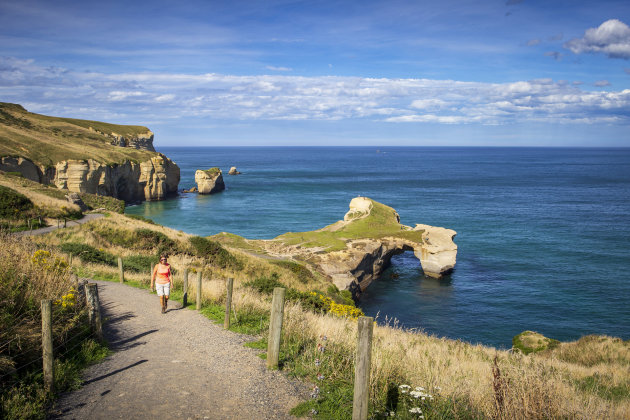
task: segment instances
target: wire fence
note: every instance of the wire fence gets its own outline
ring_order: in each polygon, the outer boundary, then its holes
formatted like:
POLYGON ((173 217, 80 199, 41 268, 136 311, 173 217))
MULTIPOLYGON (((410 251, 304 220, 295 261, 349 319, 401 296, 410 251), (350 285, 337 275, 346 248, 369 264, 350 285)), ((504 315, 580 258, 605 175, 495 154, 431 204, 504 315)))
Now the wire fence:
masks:
MULTIPOLYGON (((41 309, 31 309, 21 314, 0 328, 0 392, 27 383, 33 378, 39 379, 44 371, 44 361, 42 337, 42 328, 43 322, 41 309)), ((90 339, 98 339, 97 335, 88 322, 88 308, 85 301, 76 301, 71 308, 62 306, 59 302, 52 306, 53 356, 56 361, 74 361, 81 356, 80 348, 90 339)))

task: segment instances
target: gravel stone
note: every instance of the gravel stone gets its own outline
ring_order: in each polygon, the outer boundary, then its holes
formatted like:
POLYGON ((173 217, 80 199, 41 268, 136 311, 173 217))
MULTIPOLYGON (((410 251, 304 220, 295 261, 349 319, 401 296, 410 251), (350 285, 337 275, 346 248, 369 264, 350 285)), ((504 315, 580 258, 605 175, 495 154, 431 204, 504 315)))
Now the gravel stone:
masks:
POLYGON ((151 419, 161 418, 194 419, 292 419, 289 410, 299 403, 308 399, 309 385, 287 377, 282 372, 266 370, 265 361, 256 356, 260 351, 242 346, 253 337, 227 331, 195 311, 181 308, 181 304, 169 302, 169 310, 162 315, 158 297, 148 291, 127 286, 123 284, 97 281, 101 303, 104 335, 114 353, 102 362, 87 369, 84 373, 82 389, 61 395, 48 416, 53 419, 151 419))

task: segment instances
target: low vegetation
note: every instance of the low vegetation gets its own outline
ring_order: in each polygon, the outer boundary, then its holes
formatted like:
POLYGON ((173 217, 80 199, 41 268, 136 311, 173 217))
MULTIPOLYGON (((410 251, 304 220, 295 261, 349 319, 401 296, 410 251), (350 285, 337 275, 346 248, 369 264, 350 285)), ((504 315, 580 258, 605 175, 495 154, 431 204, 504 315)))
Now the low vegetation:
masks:
MULTIPOLYGON (((58 220, 75 220, 84 216, 79 207, 68 202, 66 197, 68 191, 60 190, 53 185, 44 185, 25 178, 20 173, 9 173, 0 171, 0 226, 11 231, 26 230, 53 224, 58 220)), ((87 193, 77 193, 89 210, 107 210, 122 213, 125 205, 123 201, 110 197, 98 196, 87 193)))
POLYGON ((328 252, 338 251, 346 248, 346 241, 356 239, 367 238, 398 237, 418 242, 422 241, 423 230, 414 231, 399 223, 398 215, 394 209, 371 199, 372 207, 370 214, 364 217, 357 216, 348 222, 339 221, 320 230, 305 232, 291 232, 278 236, 275 240, 287 245, 298 245, 309 248, 319 247, 328 252))
POLYGON ((148 132, 147 127, 118 125, 99 122, 46 116, 28 112, 20 105, 0 102, 0 156, 21 156, 45 167, 53 165, 60 161, 69 160, 83 160, 92 159, 106 163, 120 163, 126 160, 143 161, 149 160, 156 153, 129 148, 111 147, 112 138, 108 136, 113 133, 129 137, 148 132))
POLYGON ((87 365, 103 358, 108 349, 93 339, 86 321, 84 306, 70 277, 71 272, 66 258, 47 249, 43 249, 24 239, 2 234, 0 241, 0 419, 45 419, 47 410, 55 396, 45 391, 42 381, 41 346, 41 299, 53 299, 53 333, 55 353, 54 389, 59 392, 75 389, 81 384, 80 371, 87 365))
MULTIPOLYGON (((139 266, 143 267, 154 258, 161 244, 169 244, 172 253, 169 262, 178 270, 173 298, 182 298, 183 268, 203 273, 202 313, 222 323, 225 300, 225 278, 235 278, 231 330, 258 335, 259 340, 250 347, 265 349, 271 294, 274 287, 286 287, 286 300, 280 368, 313 384, 312 398, 295 408, 294 414, 326 419, 351 417, 353 385, 353 366, 356 347, 356 316, 361 314, 346 291, 340 291, 316 273, 308 274, 309 266, 296 261, 275 260, 248 250, 240 250, 207 238, 199 238, 112 212, 109 217, 61 230, 37 239, 41 246, 61 250, 70 243, 101 252, 91 261, 73 259, 74 268, 80 275, 118 281, 117 267, 109 264, 107 255, 127 257, 142 256, 139 266), (142 249, 127 238, 145 236, 152 246, 142 249)), ((420 331, 400 329, 395 322, 374 327, 370 392, 370 417, 375 418, 389 417, 392 412, 399 418, 470 419, 628 418, 630 411, 630 342, 603 336, 590 336, 571 343, 559 343, 526 355, 524 351, 508 351, 430 336, 420 331)), ((149 288, 148 270, 125 274, 128 284, 149 288)), ((190 281, 187 302, 194 302, 197 296, 196 281, 190 281)))

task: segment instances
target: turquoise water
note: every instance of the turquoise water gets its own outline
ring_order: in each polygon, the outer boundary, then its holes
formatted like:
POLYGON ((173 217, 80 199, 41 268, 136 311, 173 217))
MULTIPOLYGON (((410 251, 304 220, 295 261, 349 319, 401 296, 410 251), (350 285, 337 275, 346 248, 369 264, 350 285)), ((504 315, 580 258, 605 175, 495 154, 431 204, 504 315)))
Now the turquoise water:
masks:
POLYGON ((182 169, 181 189, 193 186, 195 169, 219 166, 226 173, 234 165, 244 174, 224 177, 228 190, 212 196, 184 194, 175 199, 129 207, 126 212, 146 216, 164 225, 202 236, 227 231, 251 238, 271 238, 286 232, 318 229, 343 217, 353 196, 367 196, 397 209, 404 224, 424 223, 456 229, 459 249, 455 271, 449 277, 438 280, 425 277, 411 252, 395 257, 390 268, 366 290, 359 304, 368 315, 397 318, 404 327, 421 329, 431 334, 507 348, 513 336, 528 328, 560 340, 571 340, 587 334, 606 334, 630 339, 630 149, 464 148, 296 148, 225 148, 162 148, 182 169))

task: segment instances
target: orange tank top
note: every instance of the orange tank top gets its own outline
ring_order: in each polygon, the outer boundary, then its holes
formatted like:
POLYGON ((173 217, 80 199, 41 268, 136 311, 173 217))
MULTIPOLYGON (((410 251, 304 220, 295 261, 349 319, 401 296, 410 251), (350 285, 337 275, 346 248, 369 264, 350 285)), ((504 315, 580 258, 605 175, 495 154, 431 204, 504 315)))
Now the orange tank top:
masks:
POLYGON ((164 284, 169 283, 170 268, 169 264, 164 265, 160 263, 156 267, 156 283, 160 284, 164 284))

